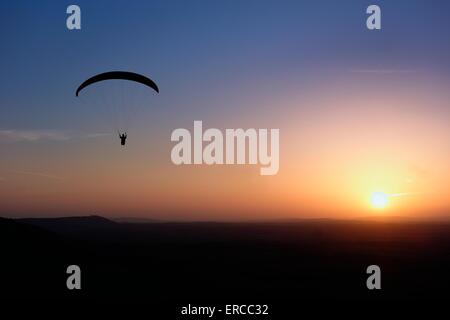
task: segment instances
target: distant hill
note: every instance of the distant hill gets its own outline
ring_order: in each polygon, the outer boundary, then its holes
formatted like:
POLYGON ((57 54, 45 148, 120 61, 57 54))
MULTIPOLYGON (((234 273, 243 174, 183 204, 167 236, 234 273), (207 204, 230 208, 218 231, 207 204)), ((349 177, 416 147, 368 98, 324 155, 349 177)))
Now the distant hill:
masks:
POLYGON ((41 242, 46 244, 49 243, 56 238, 56 235, 48 231, 42 229, 36 226, 21 223, 16 221, 12 219, 0 218, 0 240, 5 246, 5 248, 9 248, 8 243, 11 244, 12 240, 15 247, 25 247, 35 246, 41 244, 41 242))
POLYGON ((81 261, 83 253, 79 251, 76 242, 72 242, 63 235, 45 228, 38 226, 11 219, 0 218, 0 248, 2 255, 2 261, 0 265, 0 273, 7 276, 2 278, 0 297, 4 296, 9 299, 14 298, 20 299, 35 298, 61 297, 65 292, 58 289, 64 286, 65 270, 72 260, 81 261))
POLYGON ((42 228, 43 229, 60 234, 72 236, 74 235, 79 236, 86 232, 106 231, 110 229, 113 229, 118 226, 118 223, 100 216, 92 215, 94 216, 63 217, 55 218, 32 218, 16 219, 17 222, 42 228))
POLYGON ((112 220, 119 223, 161 223, 165 222, 165 221, 154 219, 145 218, 135 217, 123 217, 119 218, 116 218, 112 220))

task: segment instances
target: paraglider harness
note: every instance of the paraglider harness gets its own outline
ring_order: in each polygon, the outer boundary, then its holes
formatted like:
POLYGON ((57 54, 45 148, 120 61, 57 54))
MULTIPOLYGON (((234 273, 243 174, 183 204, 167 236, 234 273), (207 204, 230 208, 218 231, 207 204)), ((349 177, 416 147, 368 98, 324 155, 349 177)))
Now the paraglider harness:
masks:
POLYGON ((119 137, 121 141, 121 145, 124 146, 126 142, 127 135, 126 133, 122 134, 121 134, 119 130, 118 131, 119 137))

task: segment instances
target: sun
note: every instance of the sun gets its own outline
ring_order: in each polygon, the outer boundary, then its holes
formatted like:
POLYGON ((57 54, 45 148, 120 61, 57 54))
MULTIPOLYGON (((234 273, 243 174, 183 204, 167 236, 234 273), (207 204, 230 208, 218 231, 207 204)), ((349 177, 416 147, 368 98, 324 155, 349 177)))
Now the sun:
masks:
POLYGON ((382 192, 373 192, 371 196, 371 203, 374 208, 376 208, 380 209, 385 207, 388 203, 388 195, 382 192))

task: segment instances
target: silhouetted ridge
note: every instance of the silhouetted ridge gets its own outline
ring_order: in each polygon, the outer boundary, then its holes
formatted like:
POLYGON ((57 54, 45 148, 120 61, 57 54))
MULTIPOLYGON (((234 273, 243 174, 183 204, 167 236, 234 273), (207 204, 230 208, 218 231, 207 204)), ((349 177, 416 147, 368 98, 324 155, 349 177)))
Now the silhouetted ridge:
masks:
POLYGON ((0 239, 4 241, 12 240, 25 242, 30 239, 35 239, 36 238, 43 239, 47 239, 53 237, 52 234, 36 226, 25 224, 12 219, 0 218, 0 239))
POLYGON ((66 234, 67 235, 75 235, 79 236, 86 232, 102 230, 102 231, 112 229, 119 224, 100 216, 92 215, 94 216, 61 217, 55 218, 33 218, 17 219, 16 221, 27 224, 40 227, 53 232, 66 234))
POLYGON ((114 221, 120 223, 161 223, 166 221, 155 219, 146 218, 134 217, 123 217, 119 218, 115 218, 114 221))

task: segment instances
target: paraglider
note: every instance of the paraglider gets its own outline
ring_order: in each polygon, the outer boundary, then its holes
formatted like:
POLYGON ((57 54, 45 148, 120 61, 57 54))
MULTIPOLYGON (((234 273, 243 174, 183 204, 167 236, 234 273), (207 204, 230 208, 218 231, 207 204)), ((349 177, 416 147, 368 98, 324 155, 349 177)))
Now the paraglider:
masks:
POLYGON ((118 134, 119 132, 119 137, 121 141, 121 145, 124 146, 126 142, 127 137, 127 133, 126 132, 123 134, 122 135, 119 131, 118 134))
MULTIPOLYGON (((148 87, 153 90, 157 93, 159 93, 159 89, 155 82, 149 78, 143 75, 131 72, 121 71, 111 71, 109 72, 101 73, 93 76, 84 81, 76 90, 76 96, 78 97, 81 91, 87 87, 93 84, 108 80, 124 80, 138 83, 148 87)), ((120 140, 122 146, 125 146, 127 135, 126 130, 122 135, 123 130, 119 130, 117 127, 120 140)))

